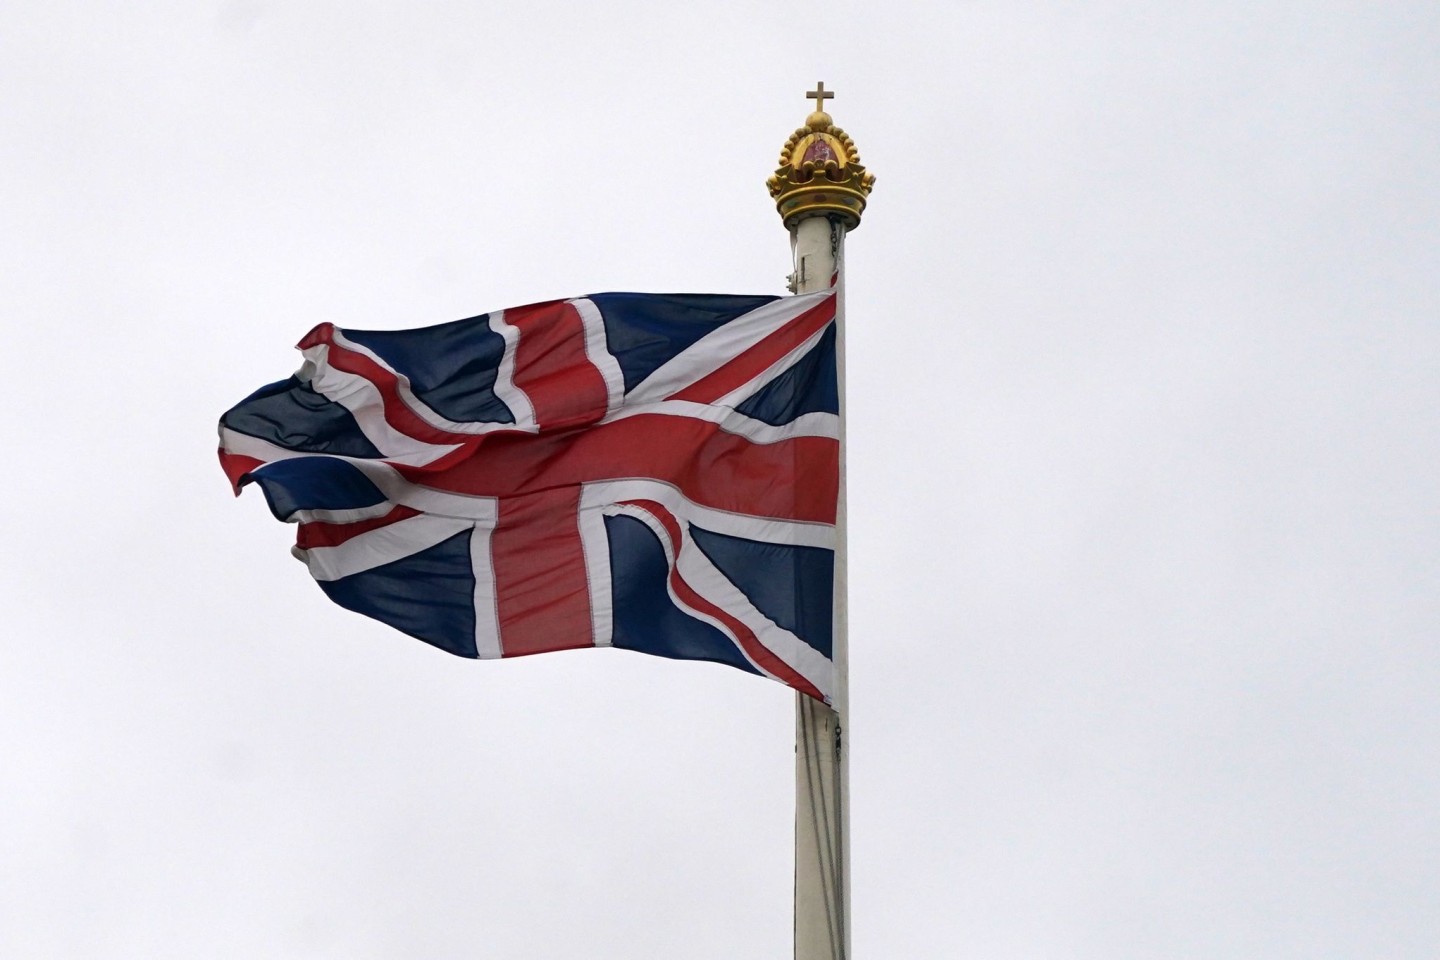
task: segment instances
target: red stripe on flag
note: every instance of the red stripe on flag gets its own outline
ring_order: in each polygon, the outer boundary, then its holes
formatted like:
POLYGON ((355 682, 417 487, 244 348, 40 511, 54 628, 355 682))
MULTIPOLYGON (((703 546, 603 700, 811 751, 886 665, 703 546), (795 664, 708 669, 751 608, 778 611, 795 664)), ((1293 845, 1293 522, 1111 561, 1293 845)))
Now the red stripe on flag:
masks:
POLYGON ((259 467, 264 465, 265 461, 253 457, 226 452, 222 447, 218 452, 221 465, 231 483, 232 489, 237 497, 240 493, 240 480, 247 473, 259 467))
POLYGON ((838 442, 826 437, 803 437, 763 444, 720 430, 717 425, 688 417, 644 414, 557 435, 489 436, 475 455, 444 470, 396 466, 407 479, 435 488, 470 495, 508 497, 539 488, 568 487, 595 480, 647 478, 669 483, 698 504, 750 515, 828 523, 835 523, 838 489, 838 442))
POLYGON ((557 301, 506 310, 504 320, 520 332, 515 357, 514 385, 529 397, 541 430, 592 423, 604 417, 608 403, 608 391, 602 375, 586 354, 584 326, 577 310, 567 302, 557 301))
POLYGON ((310 330, 295 346, 302 351, 321 344, 333 344, 334 324, 328 322, 319 324, 310 330))
MULTIPOLYGON (((459 444, 460 448, 431 463, 428 468, 435 469, 464 458, 481 442, 481 436, 453 432, 434 426, 422 418, 404 401, 399 391, 400 377, 366 355, 335 342, 336 327, 327 322, 314 328, 296 345, 302 350, 322 344, 328 346, 327 363, 334 369, 361 377, 371 382, 379 393, 382 403, 381 412, 384 420, 397 430, 423 442, 438 444, 459 444)), ((496 434, 510 432, 525 436, 525 431, 517 429, 512 431, 501 429, 496 434)))
POLYGON ((832 321, 835 314, 835 299, 828 296, 816 305, 765 337, 757 344, 704 377, 672 395, 670 399, 710 403, 751 381, 832 321))
POLYGON ((297 533, 297 546, 302 549, 336 546, 364 533, 420 515, 421 511, 398 505, 383 516, 350 523, 309 522, 300 524, 297 533))
POLYGON ((505 657, 592 646, 593 637, 588 580, 578 524, 580 488, 570 486, 500 500, 497 526, 490 537, 501 645, 505 657))
POLYGON ((642 509, 656 517, 665 529, 671 542, 671 555, 678 559, 670 567, 669 582, 677 597, 686 605, 721 622, 727 631, 731 633, 748 657, 763 670, 803 693, 823 702, 825 697, 812 683, 763 644, 755 633, 740 620, 698 593, 679 573, 678 556, 683 540, 678 520, 667 509, 657 502, 640 500, 626 503, 642 509))

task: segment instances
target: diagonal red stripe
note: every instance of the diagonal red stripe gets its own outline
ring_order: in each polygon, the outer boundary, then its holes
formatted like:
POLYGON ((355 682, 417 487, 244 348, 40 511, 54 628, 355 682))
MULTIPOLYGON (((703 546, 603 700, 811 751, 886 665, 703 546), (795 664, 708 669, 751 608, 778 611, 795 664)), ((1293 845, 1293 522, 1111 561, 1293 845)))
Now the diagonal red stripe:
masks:
POLYGON ((309 522, 300 524, 297 533, 297 546, 302 549, 336 546, 364 533, 419 515, 421 511, 398 504, 384 516, 348 523, 309 522))
POLYGON ((402 398, 398 389, 399 381, 396 375, 364 354, 334 342, 335 327, 327 323, 314 328, 298 345, 302 350, 322 343, 328 345, 328 363, 333 368, 365 378, 375 386, 381 396, 384 419, 393 427, 421 441, 437 444, 473 443, 476 438, 470 435, 453 433, 434 427, 414 412, 402 398))
POLYGON ((827 297, 730 361, 694 383, 673 395, 670 399, 709 403, 748 383, 833 320, 835 315, 835 301, 833 297, 827 297))
MULTIPOLYGON (((677 562, 670 565, 669 585, 684 604, 721 622, 752 661, 768 673, 803 693, 823 702, 825 697, 812 683, 763 644, 755 633, 740 620, 700 594, 680 575, 677 562)), ((678 558, 683 540, 678 520, 668 509, 654 501, 638 500, 625 503, 641 508, 659 520, 669 536, 671 544, 671 555, 678 558)))

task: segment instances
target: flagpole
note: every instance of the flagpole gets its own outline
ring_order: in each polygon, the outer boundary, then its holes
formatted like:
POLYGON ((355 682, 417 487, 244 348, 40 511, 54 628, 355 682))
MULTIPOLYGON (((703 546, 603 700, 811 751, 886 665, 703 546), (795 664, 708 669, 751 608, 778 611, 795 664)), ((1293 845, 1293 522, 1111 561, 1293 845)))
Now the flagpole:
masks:
POLYGON ((780 167, 767 183, 790 235, 795 262, 789 288, 797 294, 836 289, 836 350, 840 449, 833 601, 833 690, 829 706, 806 695, 796 694, 796 794, 794 908, 794 960, 850 960, 849 752, 845 420, 844 240, 847 232, 857 226, 875 179, 860 163, 853 141, 833 124, 823 102, 835 96, 820 84, 806 96, 816 101, 816 109, 782 148, 780 167))

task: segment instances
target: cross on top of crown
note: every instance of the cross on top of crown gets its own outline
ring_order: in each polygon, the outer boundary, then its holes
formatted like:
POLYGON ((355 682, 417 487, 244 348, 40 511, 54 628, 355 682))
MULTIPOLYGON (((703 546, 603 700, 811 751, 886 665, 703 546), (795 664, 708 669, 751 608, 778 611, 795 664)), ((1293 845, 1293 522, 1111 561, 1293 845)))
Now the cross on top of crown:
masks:
POLYGON ((825 100, 834 98, 835 94, 831 91, 826 91, 823 82, 817 82, 817 90, 806 92, 806 98, 816 100, 816 110, 824 112, 825 107, 825 100))

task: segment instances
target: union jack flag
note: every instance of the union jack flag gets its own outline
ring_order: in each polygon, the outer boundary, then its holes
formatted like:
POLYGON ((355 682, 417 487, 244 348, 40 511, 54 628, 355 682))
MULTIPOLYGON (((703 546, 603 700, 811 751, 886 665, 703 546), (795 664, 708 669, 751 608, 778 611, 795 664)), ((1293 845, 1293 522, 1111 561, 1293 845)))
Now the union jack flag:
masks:
POLYGON ((832 602, 839 445, 834 293, 793 297, 609 294, 530 305, 416 330, 363 332, 321 323, 298 343, 305 360, 296 375, 256 391, 220 419, 220 460, 235 490, 257 482, 277 519, 299 524, 295 551, 330 599, 459 656, 496 658, 591 646, 613 646, 673 658, 717 661, 778 680, 826 702, 832 693, 832 602))

